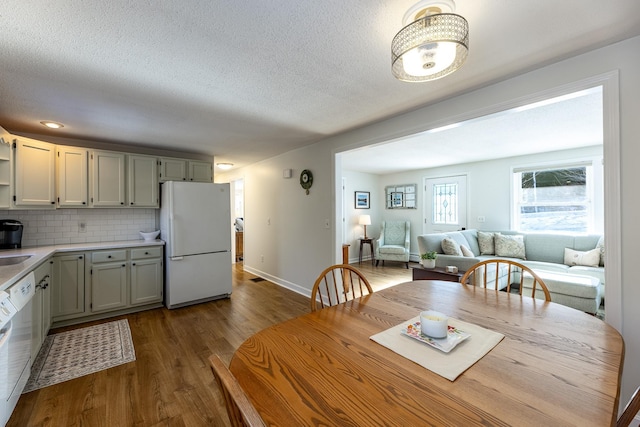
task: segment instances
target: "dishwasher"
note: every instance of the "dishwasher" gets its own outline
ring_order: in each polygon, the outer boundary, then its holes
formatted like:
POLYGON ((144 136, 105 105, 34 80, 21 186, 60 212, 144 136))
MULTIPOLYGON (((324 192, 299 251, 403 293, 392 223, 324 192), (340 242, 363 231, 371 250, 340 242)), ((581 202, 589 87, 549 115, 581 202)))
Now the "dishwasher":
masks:
POLYGON ((35 294, 35 275, 31 272, 6 290, 0 292, 0 426, 4 426, 8 421, 29 378, 31 365, 32 299, 35 294))

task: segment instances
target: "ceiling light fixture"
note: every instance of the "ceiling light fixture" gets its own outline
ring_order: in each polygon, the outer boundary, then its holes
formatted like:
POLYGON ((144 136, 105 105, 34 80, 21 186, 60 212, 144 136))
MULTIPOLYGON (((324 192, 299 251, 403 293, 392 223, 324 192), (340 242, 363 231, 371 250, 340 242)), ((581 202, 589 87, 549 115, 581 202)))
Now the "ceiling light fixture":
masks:
POLYGON ((232 168, 234 166, 233 163, 218 163, 216 164, 218 168, 224 170, 228 170, 232 168))
POLYGON ((398 80, 410 82, 420 82, 434 80, 452 73, 462 66, 467 56, 469 43, 468 35, 469 29, 467 20, 459 15, 452 13, 455 9, 455 4, 453 0, 422 0, 408 10, 403 19, 403 27, 392 40, 392 73, 398 80))
POLYGON ((51 121, 41 121, 40 123, 45 126, 52 129, 59 129, 64 127, 64 125, 60 123, 51 121))

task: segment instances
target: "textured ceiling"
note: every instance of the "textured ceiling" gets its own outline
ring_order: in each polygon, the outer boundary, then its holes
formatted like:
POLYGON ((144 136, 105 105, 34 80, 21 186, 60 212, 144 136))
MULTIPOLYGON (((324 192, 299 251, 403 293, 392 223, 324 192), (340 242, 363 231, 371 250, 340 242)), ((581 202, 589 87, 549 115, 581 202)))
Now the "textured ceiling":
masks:
POLYGON ((390 72, 390 41, 401 26, 402 16, 415 1, 356 0, 300 2, 277 0, 247 2, 211 0, 113 0, 108 2, 91 0, 3 0, 0 4, 0 126, 17 133, 33 133, 189 151, 216 156, 218 161, 229 161, 241 166, 314 142, 329 136, 456 95, 570 56, 640 34, 640 3, 636 0, 615 0, 605 3, 592 0, 518 0, 457 0, 457 11, 470 22, 470 53, 466 64, 454 74, 434 82, 414 84, 395 81, 390 72), (40 126, 41 119, 63 122, 66 127, 55 133, 40 126))

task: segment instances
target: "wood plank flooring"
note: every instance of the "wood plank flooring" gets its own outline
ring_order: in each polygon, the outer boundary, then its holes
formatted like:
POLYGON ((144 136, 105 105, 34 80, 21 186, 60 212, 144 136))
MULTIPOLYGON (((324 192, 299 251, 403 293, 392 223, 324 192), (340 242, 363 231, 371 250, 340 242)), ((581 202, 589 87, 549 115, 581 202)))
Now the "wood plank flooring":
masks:
MULTIPOLYGON (((162 308, 106 320, 128 318, 136 353, 136 361, 22 395, 7 427, 40 426, 105 426, 230 426, 223 401, 206 359, 217 352, 227 364, 237 347, 246 339, 259 330, 310 311, 308 298, 266 281, 252 281, 256 277, 243 271, 242 264, 235 264, 233 278, 233 292, 231 298, 173 310, 162 308)), ((411 280, 411 270, 405 268, 404 264, 388 262, 386 266, 373 267, 369 261, 354 265, 361 270, 376 290, 411 280)), ((104 322, 99 321, 57 329, 53 333, 104 322)))

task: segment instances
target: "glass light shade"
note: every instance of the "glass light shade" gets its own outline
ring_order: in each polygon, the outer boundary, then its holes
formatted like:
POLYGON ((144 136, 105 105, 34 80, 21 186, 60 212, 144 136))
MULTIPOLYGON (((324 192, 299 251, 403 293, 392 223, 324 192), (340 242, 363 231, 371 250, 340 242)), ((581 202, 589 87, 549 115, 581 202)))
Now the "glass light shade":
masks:
POLYGON ((359 224, 362 225, 371 225, 371 219, 370 215, 360 215, 359 220, 359 224))
POLYGON ((216 163, 217 167, 223 170, 228 170, 232 168, 233 167, 233 163, 216 163))
POLYGON ((395 77, 402 81, 419 82, 438 79, 453 72, 462 66, 468 54, 468 23, 463 17, 452 13, 442 13, 424 17, 409 24, 399 31, 392 41, 392 71, 395 77))

